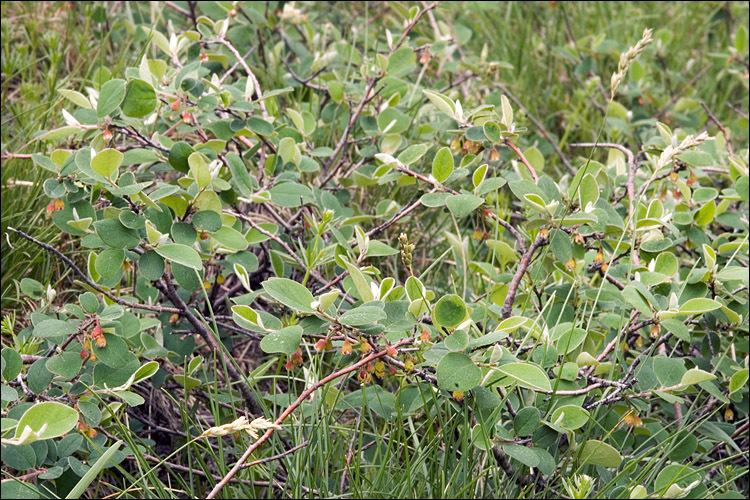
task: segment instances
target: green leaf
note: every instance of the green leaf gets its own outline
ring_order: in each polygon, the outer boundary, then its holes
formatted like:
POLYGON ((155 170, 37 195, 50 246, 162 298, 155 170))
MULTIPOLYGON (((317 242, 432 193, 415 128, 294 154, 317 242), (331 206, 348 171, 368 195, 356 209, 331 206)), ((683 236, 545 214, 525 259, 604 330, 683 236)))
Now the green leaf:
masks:
POLYGON ((458 218, 464 217, 470 214, 484 203, 484 198, 468 194, 459 194, 457 195, 453 195, 447 199, 446 204, 453 215, 458 218))
POLYGON ((139 245, 140 239, 138 232, 134 230, 126 228, 118 219, 103 219, 92 223, 97 234, 107 246, 114 248, 133 248, 139 245))
POLYGON ((47 362, 45 366, 48 371, 67 379, 71 379, 79 373, 82 365, 82 360, 78 352, 66 351, 67 352, 52 356, 47 362))
POLYGON ((525 436, 530 435, 535 431, 539 424, 541 415, 539 410, 535 407, 526 407, 519 410, 513 420, 513 425, 514 431, 517 436, 525 436))
POLYGON ((232 250, 243 250, 248 247, 248 243, 244 236, 238 231, 228 226, 224 226, 210 236, 225 247, 232 250))
POLYGON ((88 109, 92 109, 91 103, 84 95, 77 91, 65 89, 58 89, 58 93, 75 104, 83 108, 88 109))
POLYGON ((568 430, 574 430, 578 429, 587 423, 589 419, 589 412, 577 405, 566 405, 557 408, 548 419, 554 425, 556 425, 568 430))
POLYGON ((539 465, 540 461, 539 455, 531 448, 520 445, 507 445, 502 445, 503 451, 509 456, 514 459, 517 460, 528 467, 535 467, 539 465))
POLYGON ((712 299, 704 298, 695 298, 687 301, 679 308, 679 315, 685 315, 702 314, 706 312, 712 311, 721 307, 720 303, 712 299))
POLYGON ((97 173, 108 178, 112 177, 122 163, 124 155, 120 152, 114 149, 105 149, 98 153, 91 159, 91 168, 97 173))
POLYGON ((32 442, 38 440, 43 440, 58 437, 68 432, 75 427, 78 421, 78 413, 72 408, 64 404, 53 402, 45 402, 36 404, 27 410, 19 420, 16 429, 15 438, 20 438, 26 431, 27 427, 36 435, 32 442))
POLYGON ((579 188, 579 192, 580 206, 583 211, 590 202, 593 207, 599 198, 599 188, 594 176, 590 174, 586 174, 581 181, 579 188))
POLYGON ((687 386, 701 383, 709 380, 713 380, 717 378, 716 376, 703 370, 696 368, 692 368, 683 375, 681 380, 680 385, 687 386))
POLYGON ((271 197, 271 201, 275 204, 285 207, 298 207, 306 203, 314 203, 315 199, 309 187, 295 182, 283 182, 276 185, 269 190, 271 197))
POLYGON ((746 368, 737 372, 731 377, 729 385, 729 389, 730 393, 734 393, 742 388, 746 387, 749 375, 749 370, 746 368))
POLYGON ((116 276, 121 269, 123 264, 125 255, 123 249, 119 248, 108 248, 101 252, 96 258, 94 266, 95 270, 103 279, 110 279, 116 276))
POLYGON ((125 94, 125 81, 121 79, 114 79, 108 81, 102 85, 99 98, 97 104, 97 117, 101 119, 111 114, 118 109, 124 98, 125 94))
POLYGON ((483 124, 483 131, 485 136, 488 141, 494 144, 499 143, 502 138, 500 128, 496 122, 492 121, 488 121, 483 124))
POLYGON ((9 382, 15 379, 21 371, 23 366, 21 355, 11 348, 2 348, 2 378, 9 382))
POLYGON ((161 278, 165 270, 165 264, 163 258, 158 253, 153 250, 149 250, 139 257, 138 264, 139 264, 138 269, 141 275, 146 279, 150 281, 153 281, 161 278))
POLYGON ((267 353, 283 353, 290 356, 297 350, 301 341, 303 329, 300 325, 293 325, 265 335, 261 341, 260 345, 262 350, 267 353))
POLYGON ((376 306, 363 305, 349 310, 345 312, 340 316, 339 321, 343 324, 351 326, 361 326, 374 324, 375 322, 387 319, 387 315, 384 310, 376 306))
POLYGON ((397 74, 409 68, 416 60, 416 55, 413 49, 409 47, 401 47, 391 54, 388 59, 387 73, 397 74))
POLYGON ((311 293, 306 287, 301 284, 286 278, 272 278, 265 281, 262 285, 265 290, 272 298, 298 312, 311 314, 315 312, 311 306, 314 299, 311 293))
POLYGON ((400 162, 407 166, 413 164, 419 160, 427 152, 427 147, 423 144, 416 144, 409 147, 400 154, 397 158, 400 162))
POLYGON ((438 182, 442 183, 452 174, 454 167, 454 160, 450 148, 444 147, 437 151, 432 163, 432 175, 438 182))
POLYGON ((210 185, 211 181, 211 176, 206 159, 200 152, 194 152, 188 156, 188 162, 190 175, 196 182, 199 189, 203 189, 210 185))
POLYGON ((156 93, 153 87, 148 83, 142 80, 134 79, 128 82, 125 95, 121 105, 122 113, 126 116, 136 118, 145 116, 155 110, 157 103, 156 93))
POLYGON ((536 391, 545 392, 551 392, 551 384, 546 374, 537 366, 531 363, 525 362, 515 362, 506 364, 496 368, 499 372, 516 381, 519 385, 536 391))
POLYGON ((448 329, 452 329, 464 322, 468 314, 466 306, 463 300, 458 295, 450 294, 442 297, 435 306, 433 319, 436 323, 445 327, 448 329))
POLYGON ((168 160, 174 169, 183 173, 188 173, 190 168, 188 160, 190 156, 194 153, 194 149, 190 145, 185 142, 180 141, 174 143, 170 149, 168 156, 168 160))
POLYGON ((456 110, 454 102, 449 98, 437 92, 430 90, 423 90, 424 93, 433 104, 441 111, 449 116, 454 119, 456 118, 456 110))
POLYGON ((369 281, 357 266, 348 262, 344 262, 347 269, 363 302, 369 302, 375 299, 369 285, 369 281))
POLYGON ((52 337, 57 336, 70 335, 78 331, 77 327, 71 322, 54 319, 48 319, 36 324, 33 331, 33 336, 38 337, 52 337))
POLYGON ((247 122, 248 128, 255 133, 261 136, 267 137, 273 135, 274 129, 272 124, 260 118, 254 117, 250 117, 247 122))
POLYGON ((174 262, 199 271, 202 270, 202 262, 198 253, 192 248, 188 246, 179 244, 168 244, 155 248, 155 251, 165 259, 170 262, 174 262))
POLYGON ((610 445, 602 441, 596 440, 587 440, 580 449, 579 458, 581 463, 601 466, 606 467, 617 467, 622 461, 622 457, 616 449, 610 445))
POLYGON ((444 338, 444 342, 445 346, 448 350, 456 352, 458 351, 462 351, 468 346, 469 342, 469 337, 466 331, 462 330, 457 330, 452 334, 444 338))
POLYGON ((482 373, 480 369, 467 355, 457 352, 450 352, 443 357, 440 361, 437 368, 437 374, 438 384, 440 388, 448 391, 467 391, 472 389, 480 383, 482 377, 482 373))

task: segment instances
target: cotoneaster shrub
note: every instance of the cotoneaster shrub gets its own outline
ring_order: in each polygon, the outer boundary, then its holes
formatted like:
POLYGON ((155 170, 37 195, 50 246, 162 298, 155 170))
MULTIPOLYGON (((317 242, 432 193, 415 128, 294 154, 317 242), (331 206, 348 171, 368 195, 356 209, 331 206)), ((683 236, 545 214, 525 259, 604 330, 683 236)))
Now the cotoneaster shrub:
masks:
MULTIPOLYGON (((432 5, 377 5, 384 27, 349 29, 323 21, 322 5, 211 3, 185 9, 183 27, 124 21, 145 39, 134 67, 100 68, 91 81, 58 91, 66 100, 62 125, 32 138, 47 148, 30 158, 46 175, 49 219, 66 237, 59 248, 34 240, 23 227, 9 228, 11 240, 32 239, 70 271, 70 290, 58 291, 29 277, 19 283, 33 311, 23 318, 4 316, 3 379, 3 496, 81 494, 88 486, 138 497, 173 495, 153 467, 175 453, 192 453, 181 467, 204 472, 192 482, 195 496, 220 494, 245 460, 272 456, 327 437, 349 455, 318 456, 312 481, 294 487, 334 493, 381 480, 378 454, 389 456, 389 475, 412 469, 410 453, 425 461, 415 484, 437 482, 433 464, 449 476, 457 471, 483 478, 482 486, 450 485, 432 493, 450 496, 565 495, 619 498, 731 496, 747 480, 748 346, 748 148, 696 127, 673 128, 653 117, 637 116, 628 107, 640 85, 627 71, 655 56, 651 31, 637 39, 611 41, 612 76, 600 120, 589 141, 560 150, 550 132, 528 121, 522 98, 494 85, 514 73, 489 53, 471 54, 459 66, 451 26, 432 5), (154 451, 154 437, 138 436, 149 406, 175 411, 149 418, 178 422, 173 449, 154 451), (321 433, 318 420, 350 422, 321 433), (393 450, 385 437, 402 435, 404 450, 393 450), (369 438, 356 433, 365 417, 369 438), (136 491, 147 477, 154 491, 136 491), (428 448, 408 450, 414 438, 428 448)), ((235 476, 244 480, 279 481, 274 468, 254 467, 235 476)), ((740 38, 733 47, 748 60, 740 38)), ((366 21, 347 11, 342 19, 366 21)), ((251 482, 230 488, 261 488, 251 482)))

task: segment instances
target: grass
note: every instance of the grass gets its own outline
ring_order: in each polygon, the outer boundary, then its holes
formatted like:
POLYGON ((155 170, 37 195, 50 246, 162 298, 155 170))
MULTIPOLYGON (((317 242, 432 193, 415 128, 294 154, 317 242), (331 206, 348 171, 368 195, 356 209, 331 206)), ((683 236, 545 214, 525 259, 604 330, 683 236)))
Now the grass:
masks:
MULTIPOLYGON (((748 24, 748 7, 726 3, 557 2, 484 4, 469 2, 467 8, 446 3, 440 7, 439 16, 450 21, 472 65, 486 43, 489 59, 513 65, 485 78, 485 102, 500 97, 493 81, 504 84, 567 150, 570 143, 593 140, 603 123, 608 77, 618 62, 610 54, 612 45, 620 52, 639 39, 644 27, 654 26, 660 49, 655 60, 642 65, 641 87, 629 81, 621 89, 623 109, 615 108, 606 120, 601 140, 642 145, 638 132, 626 137, 616 120, 628 119, 652 126, 654 116, 669 105, 661 120, 675 127, 698 131, 707 120, 698 103, 703 100, 739 143, 747 144, 747 121, 730 107, 747 110, 747 68, 730 59, 732 26, 748 24)), ((481 448, 481 431, 499 420, 500 409, 470 412, 467 404, 437 396, 429 385, 391 387, 362 409, 350 394, 345 399, 353 408, 342 411, 338 405, 346 391, 359 389, 355 376, 329 384, 289 418, 282 436, 292 444, 309 443, 292 455, 251 468, 222 492, 225 497, 418 497, 449 498, 559 496, 565 487, 559 479, 537 488, 516 483, 519 467, 508 477, 481 448), (398 415, 387 419, 375 410, 392 404, 398 415)), ((83 88, 101 65, 120 73, 143 48, 143 37, 127 28, 128 20, 154 17, 155 23, 182 19, 172 11, 161 13, 141 2, 119 6, 116 13, 105 3, 76 4, 3 2, 2 7, 2 151, 18 156, 40 151, 41 145, 31 140, 39 131, 58 127, 63 103, 57 88, 83 88)), ((161 426, 179 416, 179 433, 151 432, 143 411, 117 422, 117 437, 124 440, 135 457, 119 464, 107 483, 95 483, 91 491, 145 498, 205 495, 248 443, 246 438, 192 441, 209 420, 222 424, 236 419, 239 411, 221 406, 216 375, 224 369, 208 362, 202 376, 209 389, 207 409, 197 404, 200 398, 176 399, 173 385, 150 389, 148 409, 152 420, 161 426), (178 454, 156 468, 155 457, 160 460, 181 447, 178 454)), ((15 227, 82 259, 45 217, 44 173, 25 157, 2 158, 2 312, 27 310, 18 287, 22 277, 30 277, 73 297, 68 271, 37 246, 7 235, 7 226, 15 227)), ((626 496, 628 486, 652 483, 684 436, 686 426, 670 429, 654 456, 654 438, 612 433, 614 441, 639 443, 633 454, 642 459, 640 467, 611 476, 605 471, 570 463, 569 471, 601 476, 606 497, 626 496)), ((312 357, 307 380, 289 375, 273 358, 256 369, 249 377, 272 396, 284 388, 296 397, 311 380, 329 372, 341 361, 336 356, 312 357)), ((537 145, 549 162, 544 172, 562 172, 559 159, 525 116, 519 117, 520 125, 529 127, 525 147, 537 145)), ((427 284, 439 293, 462 289, 467 272, 447 280, 438 264, 427 284)), ((425 227, 412 229, 424 238, 454 230, 454 220, 435 215, 425 227)), ((472 241, 465 252, 448 252, 455 262, 488 259, 472 241)), ((613 429, 621 416, 608 407, 599 407, 593 419, 613 429)), ((384 187, 371 192, 382 199, 404 199, 409 191, 384 187)), ((286 444, 276 435, 261 450, 265 457, 281 452, 286 444)), ((748 470, 723 468, 725 486, 746 475, 748 470)), ((274 87, 281 77, 272 71, 261 76, 262 84, 274 87)), ((269 416, 280 410, 268 401, 258 398, 269 416)), ((469 274, 473 290, 482 290, 481 276, 469 274)), ((377 386, 365 386, 360 396, 365 399, 377 386)), ((434 250, 436 256, 451 248, 448 242, 434 250)), ((515 407, 524 406, 518 393, 512 395, 515 407)), ((605 160, 607 153, 599 150, 594 159, 605 160)), ((498 199, 498 208, 507 208, 507 200, 498 199)), ((456 61, 454 71, 466 69, 456 61)))

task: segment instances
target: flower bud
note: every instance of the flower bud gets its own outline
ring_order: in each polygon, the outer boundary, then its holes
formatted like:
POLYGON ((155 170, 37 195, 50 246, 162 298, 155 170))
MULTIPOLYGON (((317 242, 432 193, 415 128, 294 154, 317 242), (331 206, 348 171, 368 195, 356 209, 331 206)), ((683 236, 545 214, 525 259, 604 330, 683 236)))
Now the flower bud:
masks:
POLYGON ((478 227, 474 232, 472 237, 474 241, 479 241, 483 239, 483 233, 478 227))
POLYGON ((207 62, 209 59, 208 55, 204 52, 203 51, 200 55, 201 61, 203 62, 207 62))
POLYGON ((453 391, 452 394, 452 398, 457 401, 459 401, 459 402, 464 400, 464 392, 462 391, 453 391))
POLYGON ((109 129, 105 129, 102 135, 102 139, 106 142, 108 142, 112 139, 113 135, 110 131, 109 129))
POLYGON ((341 348, 341 353, 344 355, 348 355, 352 353, 352 348, 351 344, 347 341, 345 341, 341 348))
POLYGON ((404 369, 406 372, 410 372, 414 370, 414 363, 411 359, 407 359, 404 363, 404 369))
POLYGON ((321 352, 325 350, 325 346, 326 342, 325 339, 320 339, 322 340, 318 340, 315 344, 314 347, 316 351, 321 352))
POLYGON ((570 257, 572 258, 565 264, 565 269, 569 271, 571 271, 575 269, 576 267, 576 260, 574 257, 570 257))
POLYGON ((97 338, 96 339, 96 346, 99 348, 105 348, 107 344, 106 338, 103 335, 97 338))
POLYGON ((92 338, 96 340, 97 339, 102 337, 102 330, 99 322, 97 321, 94 328, 91 333, 92 338))
POLYGON ((82 349, 80 353, 80 357, 83 359, 87 358, 88 354, 88 353, 85 348, 83 349, 82 349))
POLYGON ((420 336, 420 340, 423 342, 429 342, 431 337, 429 332, 425 329, 423 329, 421 334, 420 336))
POLYGON ((654 324, 651 328, 650 334, 652 338, 658 338, 660 334, 661 330, 659 324, 654 324))
POLYGON ((388 345, 386 348, 386 351, 388 355, 393 356, 397 355, 397 351, 396 347, 392 345, 388 345))
POLYGON ((499 161, 500 159, 500 155, 496 149, 494 148, 493 148, 490 155, 490 160, 493 161, 499 161))
POLYGON ((180 107, 181 105, 179 100, 176 100, 170 103, 170 109, 173 111, 177 111, 180 107))

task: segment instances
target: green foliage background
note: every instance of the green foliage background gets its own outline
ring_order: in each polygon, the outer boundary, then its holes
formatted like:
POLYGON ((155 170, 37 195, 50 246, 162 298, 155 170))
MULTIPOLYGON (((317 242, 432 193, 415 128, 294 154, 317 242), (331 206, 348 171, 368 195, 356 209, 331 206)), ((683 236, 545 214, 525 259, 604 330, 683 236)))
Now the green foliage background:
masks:
POLYGON ((445 2, 425 13, 428 3, 205 2, 196 3, 2 3, 2 437, 21 439, 26 423, 38 434, 36 443, 3 442, 3 496, 37 498, 79 494, 136 497, 206 496, 253 440, 241 432, 204 440, 199 434, 248 413, 274 420, 306 389, 372 353, 382 356, 318 388, 253 455, 254 460, 296 450, 242 472, 218 494, 226 496, 511 497, 555 496, 742 498, 747 493, 748 453, 748 8, 745 2, 655 3, 631 2, 445 2), (630 67, 612 100, 609 80, 622 53, 639 41, 645 28, 654 28, 653 41, 630 67), (712 137, 671 157, 665 153, 704 130, 712 137), (84 272, 85 280, 56 255, 9 228, 54 247, 84 272), (628 155, 634 153, 634 194, 628 194, 628 155), (155 312, 127 306, 132 301, 163 308, 155 312), (239 53, 258 79, 250 85, 239 53), (591 142, 617 144, 619 148, 573 146, 591 142), (541 178, 536 183, 512 144, 541 178))

